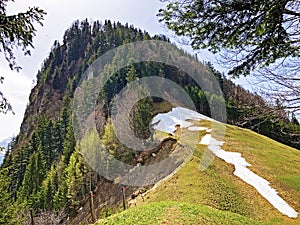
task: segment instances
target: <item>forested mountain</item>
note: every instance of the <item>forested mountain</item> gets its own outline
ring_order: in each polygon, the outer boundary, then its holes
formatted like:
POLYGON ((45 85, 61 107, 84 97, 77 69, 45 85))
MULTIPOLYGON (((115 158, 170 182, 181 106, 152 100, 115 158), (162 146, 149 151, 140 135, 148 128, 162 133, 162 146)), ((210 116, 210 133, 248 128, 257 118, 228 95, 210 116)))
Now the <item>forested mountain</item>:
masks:
MULTIPOLYGON (((103 23, 97 21, 92 24, 85 20, 81 22, 77 21, 65 32, 62 43, 55 41, 49 56, 44 62, 41 69, 37 74, 37 83, 30 95, 29 101, 19 135, 13 139, 1 167, 1 185, 0 189, 1 193, 0 218, 0 224, 15 224, 22 219, 19 212, 25 212, 31 208, 36 213, 43 211, 52 212, 62 212, 61 219, 71 218, 76 216, 81 206, 85 204, 90 191, 94 191, 101 184, 116 191, 120 190, 93 171, 84 159, 76 146, 72 121, 72 108, 74 92, 87 68, 100 56, 112 49, 123 44, 146 40, 158 40, 169 42, 168 38, 162 35, 151 36, 146 32, 128 25, 123 25, 118 22, 113 23, 108 20, 103 23)), ((300 129, 299 124, 296 118, 290 119, 280 107, 280 102, 275 106, 269 104, 257 94, 253 94, 234 84, 213 68, 208 62, 204 67, 214 75, 219 83, 225 97, 229 123, 249 128, 283 143, 300 149, 299 135, 300 129)), ((219 101, 220 96, 204 92, 191 77, 171 66, 161 63, 143 62, 138 64, 129 65, 117 72, 106 85, 102 96, 108 106, 117 93, 130 82, 140 78, 153 75, 163 77, 174 81, 190 95, 198 111, 206 115, 210 116, 209 102, 219 101)), ((130 163, 136 163, 136 156, 132 150, 125 147, 118 141, 113 132, 110 121, 110 112, 102 109, 100 111, 102 123, 98 125, 102 141, 110 149, 113 156, 123 161, 130 163)), ((133 125, 137 136, 149 137, 148 124, 155 113, 160 112, 154 106, 163 100, 159 98, 149 98, 142 100, 134 113, 136 119, 133 125)), ((113 203, 117 204, 120 199, 116 198, 113 203)), ((196 58, 187 54, 191 58, 196 58)))

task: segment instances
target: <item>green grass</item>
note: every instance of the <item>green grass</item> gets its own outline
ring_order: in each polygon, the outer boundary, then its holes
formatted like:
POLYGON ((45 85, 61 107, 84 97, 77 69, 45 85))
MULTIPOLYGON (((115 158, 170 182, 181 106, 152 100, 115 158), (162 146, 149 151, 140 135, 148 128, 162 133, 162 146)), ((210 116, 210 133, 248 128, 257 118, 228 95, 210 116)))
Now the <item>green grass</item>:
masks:
MULTIPOLYGON (((248 224, 255 224, 255 221, 261 221, 265 224, 275 224, 279 225, 284 224, 291 225, 300 224, 300 216, 295 219, 291 219, 283 215, 276 209, 251 186, 244 182, 233 174, 234 166, 216 157, 210 166, 204 171, 199 171, 199 164, 207 146, 196 144, 206 132, 188 132, 183 129, 179 141, 182 143, 195 146, 195 150, 193 155, 189 162, 184 165, 176 174, 167 180, 161 183, 159 187, 153 191, 148 192, 145 196, 145 201, 138 199, 138 205, 143 206, 135 208, 114 216, 99 224, 248 224), (195 212, 188 214, 190 208, 195 208, 195 212), (173 201, 179 203, 171 203, 167 201, 173 201)), ((248 130, 226 125, 226 133, 224 139, 225 143, 223 149, 227 151, 238 152, 242 153, 243 157, 252 165, 249 169, 269 181, 271 186, 277 190, 280 196, 300 214, 300 151, 277 142, 248 130)), ((211 122, 195 122, 198 126, 211 127, 211 122)))
POLYGON ((226 143, 224 149, 228 151, 236 151, 241 152, 248 162, 253 165, 249 168, 257 174, 268 180, 271 184, 271 186, 278 190, 280 196, 281 196, 293 207, 299 212, 300 208, 300 151, 282 144, 263 136, 257 134, 251 131, 231 126, 228 127, 225 139, 226 143))
POLYGON ((263 224, 234 213, 221 211, 207 206, 202 206, 193 204, 185 203, 172 202, 168 201, 169 202, 158 202, 149 204, 142 206, 129 209, 121 213, 112 216, 106 219, 100 220, 95 224, 99 225, 103 224, 130 225, 163 224, 168 224, 172 225, 177 224, 191 225, 200 224, 207 224, 214 225, 212 224, 245 225, 250 224, 248 225, 263 224))
MULTIPOLYGON (((193 158, 179 172, 164 183, 154 191, 147 194, 145 202, 140 202, 140 204, 146 204, 152 202, 165 201, 169 200, 211 206, 217 209, 224 210, 239 214, 257 220, 261 220, 273 224, 300 224, 299 216, 297 219, 290 219, 279 212, 252 187, 233 175, 234 166, 225 162, 219 158, 215 158, 212 164, 204 171, 199 171, 199 164, 206 147, 201 145, 197 145, 194 152, 193 158)), ((225 145, 222 147, 227 151, 240 152, 247 161, 252 164, 251 170, 269 181, 272 187, 278 190, 280 196, 292 206, 296 211, 300 212, 300 166, 300 151, 281 144, 277 142, 248 130, 239 128, 232 126, 226 126, 225 145)), ((189 135, 183 131, 180 140, 187 144, 196 142, 192 140, 199 141, 204 134, 203 132, 194 132, 189 135)), ((199 126, 211 127, 211 123, 203 121, 195 124, 199 126)))

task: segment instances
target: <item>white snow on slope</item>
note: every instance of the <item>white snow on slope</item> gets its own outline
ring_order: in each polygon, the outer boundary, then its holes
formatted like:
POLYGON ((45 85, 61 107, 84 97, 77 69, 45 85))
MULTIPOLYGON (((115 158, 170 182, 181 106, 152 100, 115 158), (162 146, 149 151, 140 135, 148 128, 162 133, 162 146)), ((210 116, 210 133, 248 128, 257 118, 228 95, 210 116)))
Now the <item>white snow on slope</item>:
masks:
POLYGON ((200 131, 209 130, 207 129, 209 128, 205 127, 191 126, 187 128, 189 129, 187 130, 194 131, 200 131))
POLYGON ((287 217, 296 218, 298 213, 291 207, 279 196, 277 191, 271 187, 269 182, 263 178, 257 175, 249 169, 248 170, 247 166, 252 166, 242 157, 241 153, 235 152, 228 152, 222 149, 221 147, 223 143, 213 138, 210 134, 206 134, 201 140, 199 144, 208 145, 208 149, 212 151, 216 156, 222 159, 228 163, 233 164, 235 167, 234 175, 238 177, 255 188, 262 196, 266 199, 277 209, 283 214, 289 216, 287 217))
MULTIPOLYGON (((235 167, 234 175, 238 177, 255 188, 262 196, 266 199, 278 210, 283 214, 291 218, 296 218, 299 214, 280 197, 275 189, 271 187, 269 182, 256 174, 246 167, 251 166, 241 154, 242 153, 234 152, 227 152, 220 147, 225 143, 222 141, 220 141, 214 138, 209 134, 207 134, 201 139, 200 144, 207 145, 209 150, 213 152, 216 156, 222 159, 228 163, 233 164, 235 167)), ((172 133, 176 130, 175 125, 180 124, 182 128, 186 127, 191 131, 203 130, 205 128, 199 127, 200 128, 195 128, 192 123, 185 121, 189 119, 196 120, 208 120, 212 121, 212 119, 191 110, 180 107, 176 107, 170 112, 163 114, 159 114, 153 119, 153 123, 160 121, 154 128, 161 131, 172 133)), ((207 133, 211 132, 211 128, 206 130, 207 133)))
MULTIPOLYGON (((179 124, 181 128, 185 128, 190 127, 191 128, 193 124, 185 120, 191 119, 192 120, 198 120, 200 119, 212 121, 212 119, 208 117, 198 113, 192 110, 181 107, 175 107, 177 108, 173 108, 171 112, 159 114, 154 117, 152 121, 153 124, 158 123, 156 122, 161 121, 156 125, 153 127, 157 130, 158 130, 169 133, 173 133, 176 129, 175 126, 179 124)), ((199 129, 201 128, 196 128, 199 129)))

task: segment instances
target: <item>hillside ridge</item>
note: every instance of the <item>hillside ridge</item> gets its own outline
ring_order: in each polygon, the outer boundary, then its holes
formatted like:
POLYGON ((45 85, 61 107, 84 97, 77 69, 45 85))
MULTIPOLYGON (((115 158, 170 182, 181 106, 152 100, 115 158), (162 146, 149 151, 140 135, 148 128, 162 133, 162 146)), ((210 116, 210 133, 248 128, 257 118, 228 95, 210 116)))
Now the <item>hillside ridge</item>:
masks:
MULTIPOLYGON (((121 199, 120 186, 112 183, 105 175, 115 175, 116 164, 98 163, 102 153, 130 168, 139 164, 143 165, 149 160, 158 163, 160 157, 148 156, 127 145, 120 141, 114 129, 113 115, 115 99, 121 93, 129 96, 122 105, 128 105, 130 100, 141 98, 129 112, 122 110, 130 116, 128 124, 124 126, 126 135, 134 134, 140 145, 146 147, 152 138, 153 130, 149 125, 153 117, 159 113, 166 112, 179 105, 186 105, 182 99, 177 99, 177 89, 171 88, 160 92, 165 96, 176 100, 171 103, 160 97, 152 96, 145 97, 150 90, 142 90, 139 81, 154 77, 171 82, 190 98, 195 110, 206 116, 211 116, 213 110, 210 105, 223 105, 225 110, 220 115, 228 118, 228 122, 248 128, 299 149, 299 136, 300 126, 290 120, 285 112, 268 103, 259 95, 251 93, 236 85, 212 67, 210 63, 201 64, 196 57, 178 48, 164 35, 151 35, 133 26, 107 20, 103 22, 97 21, 90 23, 87 19, 82 21, 75 21, 64 34, 62 43, 55 41, 50 53, 43 63, 37 74, 37 84, 32 90, 19 134, 12 141, 0 169, 0 188, 4 203, 0 211, 6 224, 16 224, 24 219, 29 221, 31 211, 37 221, 46 217, 53 218, 55 214, 60 221, 83 220, 85 216, 79 219, 82 208, 87 209, 91 191, 99 194, 95 207, 103 208, 106 212, 117 211, 121 199), (168 61, 193 62, 190 69, 200 68, 205 87, 211 87, 215 84, 219 85, 220 93, 213 93, 203 90, 193 77, 173 65, 152 61, 158 55, 168 61), (115 53, 112 57, 112 62, 103 66, 103 74, 111 75, 100 91, 95 87, 96 83, 86 75, 88 70, 99 58, 111 50, 115 53), (149 56, 145 62, 128 64, 121 59, 131 59, 137 53, 142 54, 141 48, 130 48, 143 41, 149 43, 165 43, 159 46, 154 44, 148 50, 149 56), (89 144, 96 140, 102 151, 89 149, 89 144), (172 46, 178 57, 175 61, 167 52, 172 46), (82 103, 75 107, 76 100, 80 99, 80 93, 85 94, 82 103), (82 150, 84 145, 91 157, 89 161, 82 150), (87 132, 80 130, 91 124, 95 127, 87 132), (74 120, 74 114, 79 112, 79 120, 74 120), (99 191, 102 183, 108 190, 99 191), (106 191, 110 194, 105 197, 101 196, 106 191), (270 114, 269 109, 278 112, 270 114), (125 50, 118 46, 127 46, 125 50)), ((159 132, 155 133, 157 139, 170 137, 185 146, 191 146, 194 151, 193 160, 186 163, 170 180, 172 180, 188 168, 192 166, 195 160, 199 161, 196 169, 192 169, 190 176, 199 179, 198 168, 202 158, 215 159, 201 165, 208 169, 201 175, 212 183, 203 182, 203 195, 199 194, 195 197, 196 203, 209 205, 222 210, 226 210, 246 216, 257 212, 254 206, 245 204, 251 202, 249 196, 255 193, 230 173, 223 176, 213 171, 220 164, 233 172, 233 168, 221 162, 199 145, 200 137, 206 131, 197 128, 197 126, 213 129, 212 125, 203 121, 186 121, 194 123, 194 131, 184 129, 183 123, 178 131, 159 132), (211 193, 208 189, 220 192, 213 198, 208 197, 211 193), (219 183, 213 177, 217 177, 223 182, 219 183), (240 190, 239 184, 248 192, 240 190), (227 191, 231 196, 224 194, 223 190, 227 191), (235 182, 230 182, 229 177, 235 182)), ((251 170, 260 176, 266 178, 295 209, 299 209, 298 201, 300 181, 295 175, 299 172, 293 165, 298 163, 298 152, 292 153, 288 147, 264 139, 241 129, 238 134, 227 125, 226 133, 216 130, 217 135, 223 135, 226 140, 223 150, 240 152, 252 166, 251 170), (281 167, 282 171, 277 171, 275 167, 281 167), (264 142, 269 144, 273 149, 266 146, 264 142), (249 136, 249 141, 243 138, 249 136)), ((166 175, 183 163, 190 153, 187 148, 181 148, 185 154, 174 153, 174 168, 164 171, 166 175)), ((258 196, 260 206, 266 207, 265 214, 275 213, 275 220, 281 217, 258 196)), ((175 187, 168 183, 169 188, 174 188, 172 197, 178 197, 176 188, 182 192, 180 185, 175 187)), ((155 82, 155 89, 164 88, 163 82, 155 82)), ((172 159, 166 152, 170 151, 169 146, 167 151, 161 153, 164 157, 172 159)), ((192 190, 195 180, 189 184, 192 190)), ((133 183, 142 180, 131 179, 133 183)), ((165 167, 157 166, 158 171, 165 167)), ((133 188, 126 196, 137 189, 133 188)))

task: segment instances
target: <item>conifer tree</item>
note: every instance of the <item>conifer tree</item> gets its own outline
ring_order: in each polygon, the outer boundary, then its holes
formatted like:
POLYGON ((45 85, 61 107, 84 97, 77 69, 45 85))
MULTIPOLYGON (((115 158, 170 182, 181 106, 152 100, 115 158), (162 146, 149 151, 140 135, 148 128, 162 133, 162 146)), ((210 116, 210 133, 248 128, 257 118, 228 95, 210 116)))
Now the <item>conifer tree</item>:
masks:
POLYGON ((45 176, 46 172, 45 164, 46 164, 42 154, 40 150, 39 150, 31 156, 30 160, 25 172, 24 179, 22 183, 22 189, 20 195, 22 198, 27 199, 29 198, 31 194, 33 194, 37 193, 40 189, 40 187, 45 176))
POLYGON ((0 171, 0 198, 0 224, 11 225, 17 224, 21 224, 21 221, 18 221, 17 212, 17 206, 14 204, 12 196, 10 192, 9 191, 9 187, 11 182, 9 178, 8 177, 8 171, 7 169, 3 169, 1 170, 0 171))
POLYGON ((68 207, 71 213, 74 213, 76 209, 79 205, 81 197, 81 190, 83 183, 84 179, 83 178, 83 174, 81 168, 80 155, 78 151, 79 150, 74 151, 70 157, 70 158, 68 166, 65 171, 66 180, 67 192, 66 198, 67 198, 68 203, 68 207))
POLYGON ((69 161, 70 157, 73 152, 75 148, 76 143, 75 140, 74 134, 73 127, 71 123, 70 122, 67 128, 67 131, 66 136, 63 143, 63 153, 65 161, 66 164, 69 161))

